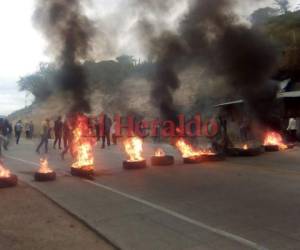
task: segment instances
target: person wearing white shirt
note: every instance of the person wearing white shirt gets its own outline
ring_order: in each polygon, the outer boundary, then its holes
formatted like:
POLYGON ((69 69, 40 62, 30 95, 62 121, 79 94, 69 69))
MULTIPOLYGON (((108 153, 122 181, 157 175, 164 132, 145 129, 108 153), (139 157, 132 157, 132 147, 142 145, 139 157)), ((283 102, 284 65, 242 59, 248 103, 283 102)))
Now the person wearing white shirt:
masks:
POLYGON ((297 142, 297 122, 295 118, 290 118, 289 120, 289 124, 287 129, 289 136, 290 134, 291 141, 295 142, 296 140, 297 142))

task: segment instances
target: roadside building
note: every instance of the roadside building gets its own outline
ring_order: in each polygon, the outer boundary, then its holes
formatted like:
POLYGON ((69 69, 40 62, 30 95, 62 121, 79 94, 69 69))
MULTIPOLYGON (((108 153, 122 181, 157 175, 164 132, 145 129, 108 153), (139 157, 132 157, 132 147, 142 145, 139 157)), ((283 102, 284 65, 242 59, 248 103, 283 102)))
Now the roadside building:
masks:
MULTIPOLYGON (((255 118, 255 116, 247 104, 243 99, 238 99, 219 104, 214 107, 218 109, 219 116, 224 120, 226 120, 229 135, 233 140, 237 140, 239 136, 240 129, 245 120, 249 122, 249 130, 253 137, 258 138, 262 130, 261 125, 255 118)), ((300 138, 300 82, 296 82, 289 79, 281 82, 275 82, 278 86, 278 90, 276 103, 274 107, 274 111, 280 120, 282 129, 284 132, 288 126, 289 120, 291 118, 296 118, 297 122, 297 130, 298 138, 300 138)))

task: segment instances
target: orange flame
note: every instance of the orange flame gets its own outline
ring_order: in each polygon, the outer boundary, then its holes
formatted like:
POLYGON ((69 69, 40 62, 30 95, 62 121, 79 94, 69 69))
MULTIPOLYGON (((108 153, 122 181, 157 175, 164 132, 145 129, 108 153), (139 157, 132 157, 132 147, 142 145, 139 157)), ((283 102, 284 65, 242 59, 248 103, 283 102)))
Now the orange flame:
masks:
POLYGON ((124 144, 125 150, 129 157, 129 160, 127 161, 133 162, 145 160, 144 159, 142 156, 143 148, 143 140, 137 137, 131 137, 133 138, 128 138, 128 139, 124 141, 124 144))
POLYGON ((158 148, 155 153, 155 156, 158 157, 164 157, 166 155, 163 149, 159 148, 158 148))
POLYGON ((9 178, 11 176, 11 172, 7 169, 3 167, 2 163, 0 161, 0 178, 9 178))
POLYGON ((94 164, 93 147, 94 143, 92 138, 90 129, 88 125, 88 119, 86 116, 82 115, 78 115, 77 117, 75 130, 74 128, 73 133, 73 137, 74 135, 72 146, 72 152, 74 156, 74 162, 72 165, 73 168, 78 168, 89 167, 93 169, 94 168, 94 164))
POLYGON ((265 137, 264 144, 264 146, 279 146, 280 149, 283 150, 287 149, 288 147, 285 143, 284 145, 283 139, 281 135, 275 132, 268 132, 265 137))
POLYGON ((248 150, 249 148, 249 147, 246 143, 243 147, 243 150, 248 150))
POLYGON ((204 150, 194 149, 192 145, 191 145, 183 139, 179 139, 176 143, 176 147, 178 148, 181 153, 183 158, 194 158, 199 157, 203 155, 215 155, 215 153, 210 150, 204 150))
POLYGON ((53 170, 49 168, 48 162, 47 158, 41 158, 40 161, 40 169, 38 171, 39 173, 44 174, 52 173, 53 171, 53 170))

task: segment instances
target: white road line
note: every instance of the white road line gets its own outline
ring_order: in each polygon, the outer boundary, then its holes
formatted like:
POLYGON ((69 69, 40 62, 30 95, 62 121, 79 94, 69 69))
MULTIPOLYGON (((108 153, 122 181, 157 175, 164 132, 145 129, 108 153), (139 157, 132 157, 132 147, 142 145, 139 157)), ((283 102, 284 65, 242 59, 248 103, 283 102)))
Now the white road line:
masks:
POLYGON ((173 211, 158 205, 152 203, 143 199, 138 198, 129 194, 122 192, 112 188, 92 181, 86 180, 84 181, 86 182, 96 186, 112 192, 127 198, 133 200, 142 204, 170 215, 184 221, 189 223, 200 227, 206 230, 227 238, 237 242, 241 244, 257 250, 266 250, 268 249, 262 246, 261 246, 254 242, 248 240, 236 235, 230 233, 210 226, 204 223, 195 220, 173 211))
MULTIPOLYGON (((101 184, 93 181, 85 180, 85 182, 114 193, 124 197, 142 204, 172 216, 176 218, 206 230, 221 236, 229 239, 256 250, 268 250, 268 248, 261 246, 256 243, 241 237, 225 231, 210 226, 206 224, 188 217, 181 214, 173 211, 145 200, 126 193, 122 192, 110 187, 101 184)), ((10 156, 6 156, 7 158, 36 166, 39 166, 39 164, 34 162, 29 161, 14 157, 10 156)))
POLYGON ((38 163, 33 162, 25 160, 18 158, 13 157, 8 155, 5 155, 5 157, 10 159, 18 161, 32 165, 36 166, 40 166, 40 164, 38 163))

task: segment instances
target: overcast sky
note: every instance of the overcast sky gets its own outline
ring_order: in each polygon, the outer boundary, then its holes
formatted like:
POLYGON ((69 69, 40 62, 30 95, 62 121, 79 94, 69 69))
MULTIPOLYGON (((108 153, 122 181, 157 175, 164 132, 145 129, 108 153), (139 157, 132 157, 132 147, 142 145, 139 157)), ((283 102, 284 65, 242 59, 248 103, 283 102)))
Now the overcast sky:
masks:
MULTIPOLYGON (((0 0, 1 7, 0 12, 0 29, 1 33, 0 48, 0 53, 1 57, 0 64, 0 115, 6 115, 16 110, 24 107, 27 101, 28 105, 32 99, 31 97, 26 97, 26 93, 18 91, 17 82, 21 76, 35 72, 38 68, 40 62, 51 60, 45 55, 46 43, 38 32, 33 29, 31 19, 34 9, 35 0, 28 0, 24 1, 18 0, 0 0)), ((97 12, 93 11, 93 15, 99 14, 99 16, 114 12, 114 10, 121 2, 127 0, 92 0, 96 6, 97 12)), ((247 6, 249 13, 255 8, 266 6, 266 3, 262 3, 261 5, 247 6)), ((300 0, 291 0, 292 4, 300 3, 300 0)), ((134 54, 134 49, 131 48, 130 52, 134 54)), ((267 3, 271 1, 273 0, 266 0, 267 3)))

